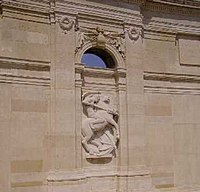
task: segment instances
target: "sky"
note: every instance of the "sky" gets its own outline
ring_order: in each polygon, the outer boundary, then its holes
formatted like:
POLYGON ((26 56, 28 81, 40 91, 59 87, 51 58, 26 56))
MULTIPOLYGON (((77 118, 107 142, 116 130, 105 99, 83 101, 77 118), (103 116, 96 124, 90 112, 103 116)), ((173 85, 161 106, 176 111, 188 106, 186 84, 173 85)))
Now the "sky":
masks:
POLYGON ((91 67, 106 68, 106 66, 104 62, 101 58, 96 55, 88 53, 84 54, 82 58, 81 63, 85 63, 87 67, 88 66, 91 67))

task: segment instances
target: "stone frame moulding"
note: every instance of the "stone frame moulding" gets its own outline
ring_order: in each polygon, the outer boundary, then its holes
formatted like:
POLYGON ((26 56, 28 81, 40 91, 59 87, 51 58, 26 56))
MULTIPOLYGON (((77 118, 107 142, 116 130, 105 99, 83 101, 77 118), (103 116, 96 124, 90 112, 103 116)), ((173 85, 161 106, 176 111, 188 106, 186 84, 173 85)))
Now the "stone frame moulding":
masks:
MULTIPOLYGON (((115 62, 116 66, 115 68, 125 68, 125 63, 123 58, 122 57, 114 47, 106 43, 104 49, 105 50, 112 56, 115 62)), ((77 51, 75 58, 75 62, 77 63, 81 63, 81 59, 83 55, 85 52, 86 51, 91 48, 96 46, 96 42, 88 42, 84 44, 82 48, 77 51)))
MULTIPOLYGON (((84 92, 88 92, 88 90, 92 92, 100 92, 101 95, 103 90, 103 92, 106 92, 116 94, 117 100, 117 107, 118 105, 117 111, 119 111, 118 123, 121 130, 122 129, 126 129, 126 127, 121 127, 126 125, 126 119, 121 120, 120 114, 124 114, 124 110, 122 110, 122 102, 125 102, 125 98, 121 98, 125 96, 126 90, 126 70, 122 68, 110 69, 102 69, 85 67, 84 64, 80 63, 76 63, 75 66, 75 84, 76 90, 75 88, 76 98, 76 136, 77 140, 76 144, 77 154, 77 167, 80 168, 82 167, 82 157, 84 158, 82 155, 82 150, 84 150, 82 147, 81 140, 82 118, 82 113, 83 109, 82 102, 82 96, 84 92), (89 78, 87 77, 91 77, 93 78, 97 77, 102 79, 105 78, 114 79, 115 83, 112 84, 104 82, 102 83, 95 82, 95 80, 89 84, 85 83, 84 77, 85 78, 89 78)), ((110 156, 111 158, 117 156, 113 155, 115 156, 110 156)), ((88 158, 85 155, 86 159, 88 158)))
MULTIPOLYGON (((82 101, 82 97, 83 93, 90 91, 95 91, 99 92, 103 91, 103 95, 107 90, 109 94, 114 94, 117 99, 117 109, 119 112, 119 116, 118 123, 120 128, 126 125, 126 119, 121 120, 120 113, 124 115, 124 111, 121 103, 127 101, 124 97, 126 92, 126 76, 125 59, 120 51, 119 47, 115 46, 121 37, 122 33, 112 32, 106 32, 104 37, 104 31, 97 28, 95 29, 101 31, 96 33, 94 28, 94 33, 89 31, 89 37, 85 39, 85 35, 80 41, 78 33, 82 31, 76 31, 76 38, 75 63, 75 84, 76 90, 75 88, 76 96, 76 136, 77 140, 76 144, 77 154, 77 163, 76 161, 77 168, 83 168, 82 164, 85 158, 86 160, 88 155, 84 156, 83 153, 84 149, 81 142, 82 117, 83 110, 82 101), (81 59, 83 55, 86 51, 93 47, 105 50, 111 55, 115 62, 115 68, 108 68, 104 69, 98 68, 92 68, 85 66, 81 63, 81 59), (95 82, 96 77, 100 78, 108 78, 114 82, 111 84, 103 81, 99 82, 95 82), (89 84, 84 79, 89 77, 94 78, 89 84), (112 43, 116 41, 116 44, 112 43)), ((125 46, 125 41, 124 44, 118 46, 125 46)), ((126 130, 126 127, 121 128, 126 130)), ((121 153, 120 156, 124 156, 121 153)), ((111 159, 115 157, 114 155, 111 159)))
POLYGON ((85 51, 93 47, 106 50, 113 58, 114 59, 116 64, 118 64, 117 67, 124 68, 125 68, 125 31, 122 32, 110 31, 105 30, 97 25, 96 28, 90 29, 83 27, 78 26, 78 22, 77 20, 75 24, 76 40, 75 61, 77 63, 81 63, 81 59, 85 51))

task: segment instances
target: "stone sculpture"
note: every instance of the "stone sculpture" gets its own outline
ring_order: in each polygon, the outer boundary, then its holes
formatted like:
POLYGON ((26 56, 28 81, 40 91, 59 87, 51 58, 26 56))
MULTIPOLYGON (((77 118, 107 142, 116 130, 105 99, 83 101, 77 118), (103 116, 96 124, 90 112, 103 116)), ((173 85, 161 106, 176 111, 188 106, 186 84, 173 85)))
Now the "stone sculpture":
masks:
POLYGON ((141 34, 142 36, 142 30, 134 28, 135 27, 131 27, 127 30, 126 31, 130 40, 134 42, 138 39, 141 34))
POLYGON ((74 25, 74 21, 71 21, 68 17, 64 16, 60 19, 60 20, 59 24, 61 29, 63 29, 66 34, 66 31, 70 31, 68 30, 72 29, 73 25, 74 25))
POLYGON ((125 36, 124 32, 121 33, 117 32, 113 32, 107 31, 102 28, 98 26, 94 29, 87 29, 82 27, 78 27, 76 28, 77 34, 76 41, 76 52, 78 52, 78 50, 82 48, 83 45, 89 42, 96 42, 97 46, 102 48, 106 46, 104 45, 107 44, 111 45, 121 54, 122 58, 125 58, 125 36))
POLYGON ((118 112, 110 106, 110 97, 99 93, 85 93, 82 97, 83 110, 86 116, 82 123, 82 144, 86 151, 86 158, 93 158, 112 157, 116 155, 117 143, 119 139, 119 128, 117 122, 118 116, 118 112))

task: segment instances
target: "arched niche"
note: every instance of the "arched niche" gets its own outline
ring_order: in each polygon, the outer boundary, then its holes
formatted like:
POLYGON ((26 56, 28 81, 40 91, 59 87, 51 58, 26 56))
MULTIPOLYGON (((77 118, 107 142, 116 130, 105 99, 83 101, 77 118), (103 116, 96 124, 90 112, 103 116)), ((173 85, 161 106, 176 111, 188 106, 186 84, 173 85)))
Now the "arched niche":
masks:
POLYGON ((86 67, 91 67, 102 68, 106 69, 105 68, 111 69, 116 68, 116 63, 111 54, 109 53, 104 49, 98 48, 100 47, 93 47, 89 49, 83 54, 81 61, 81 63, 84 63, 86 67))
POLYGON ((118 159, 117 152, 118 149, 116 149, 116 154, 112 153, 109 154, 104 157, 100 156, 91 156, 81 143, 82 125, 87 116, 84 112, 83 102, 84 95, 92 93, 96 94, 97 93, 101 95, 108 96, 111 102, 111 108, 116 109, 119 113, 119 118, 116 122, 122 131, 126 120, 123 119, 124 109, 125 108, 121 106, 126 106, 126 71, 125 66, 124 59, 120 53, 115 47, 111 45, 106 43, 102 46, 97 46, 97 42, 87 42, 77 49, 75 57, 75 81, 76 103, 76 137, 81 139, 77 143, 77 148, 80 148, 78 153, 81 158, 79 163, 82 165, 86 165, 92 168, 94 164, 102 164, 103 161, 106 165, 108 162, 111 166, 116 167, 118 159), (85 53, 95 53, 104 59, 104 55, 101 54, 107 54, 112 60, 112 62, 107 64, 107 68, 95 68, 84 65, 81 61, 82 58, 85 53), (105 158, 109 159, 109 161, 104 162, 105 158), (100 52, 97 51, 100 50, 100 52))
MULTIPOLYGON (((79 50, 78 51, 75 56, 75 62, 77 63, 81 63, 82 58, 84 54, 88 52, 89 50, 93 50, 95 53, 95 50, 101 50, 111 56, 109 57, 112 58, 113 62, 110 67, 109 65, 108 68, 125 68, 125 65, 124 60, 121 55, 112 45, 106 44, 102 47, 100 47, 96 46, 96 42, 90 43, 92 42, 89 42, 84 45, 83 45, 81 49, 79 50)), ((98 53, 97 54, 98 56, 98 53)), ((101 56, 101 53, 100 54, 101 56)))

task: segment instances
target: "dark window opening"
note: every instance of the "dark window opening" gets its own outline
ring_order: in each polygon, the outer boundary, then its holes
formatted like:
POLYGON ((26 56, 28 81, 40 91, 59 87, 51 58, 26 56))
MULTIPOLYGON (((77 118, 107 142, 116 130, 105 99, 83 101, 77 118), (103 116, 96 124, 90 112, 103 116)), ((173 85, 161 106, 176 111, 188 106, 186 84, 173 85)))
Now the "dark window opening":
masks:
POLYGON ((113 68, 115 67, 115 63, 111 55, 106 51, 102 49, 96 48, 89 48, 84 54, 82 58, 81 63, 85 63, 86 65, 86 66, 90 67, 105 68, 113 68))

